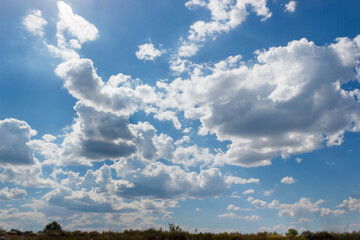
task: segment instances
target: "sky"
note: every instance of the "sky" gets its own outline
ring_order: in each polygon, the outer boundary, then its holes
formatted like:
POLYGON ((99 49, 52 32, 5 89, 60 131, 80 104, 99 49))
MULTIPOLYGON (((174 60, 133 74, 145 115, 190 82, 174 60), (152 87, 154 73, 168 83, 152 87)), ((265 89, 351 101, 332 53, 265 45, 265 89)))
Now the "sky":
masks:
POLYGON ((167 228, 171 222, 190 232, 242 232, 275 231, 283 233, 289 228, 316 231, 351 231, 360 229, 360 134, 360 21, 359 16, 360 2, 356 0, 154 0, 63 0, 3 0, 0 11, 0 228, 40 231, 48 222, 57 221, 66 230, 121 231, 127 229, 167 228))

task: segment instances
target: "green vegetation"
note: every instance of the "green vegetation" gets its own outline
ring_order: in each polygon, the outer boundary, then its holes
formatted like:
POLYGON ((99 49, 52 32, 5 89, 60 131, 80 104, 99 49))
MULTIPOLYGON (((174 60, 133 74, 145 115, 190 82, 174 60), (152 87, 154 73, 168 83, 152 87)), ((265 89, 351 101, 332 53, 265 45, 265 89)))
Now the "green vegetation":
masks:
POLYGON ((96 231, 86 232, 78 231, 63 231, 60 225, 56 222, 48 223, 43 231, 38 233, 27 232, 15 235, 11 235, 10 232, 4 231, 0 232, 0 237, 5 237, 6 240, 23 240, 27 239, 32 240, 44 240, 48 239, 65 240, 71 239, 82 240, 290 240, 294 239, 299 240, 360 240, 360 231, 351 233, 347 232, 342 233, 324 232, 317 232, 303 231, 300 235, 296 229, 289 229, 285 235, 279 234, 275 232, 260 232, 251 234, 233 233, 226 233, 228 232, 213 234, 215 233, 190 233, 181 229, 179 226, 174 223, 169 223, 169 231, 160 230, 156 230, 152 228, 143 231, 137 230, 126 230, 123 232, 115 232, 109 231, 100 233, 96 231))

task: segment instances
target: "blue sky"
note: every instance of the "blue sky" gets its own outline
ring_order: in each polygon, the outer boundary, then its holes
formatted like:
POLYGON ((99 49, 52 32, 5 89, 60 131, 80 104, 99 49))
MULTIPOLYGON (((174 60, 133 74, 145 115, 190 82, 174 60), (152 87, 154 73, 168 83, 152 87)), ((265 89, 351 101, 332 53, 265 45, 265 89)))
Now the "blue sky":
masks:
POLYGON ((360 211, 359 173, 360 109, 359 101, 360 41, 359 1, 228 0, 84 1, 11 1, 5 0, 0 11, 0 227, 7 229, 38 230, 55 219, 67 230, 112 230, 162 228, 173 222, 188 231, 218 232, 227 231, 251 232, 270 231, 284 232, 291 227, 303 230, 353 231, 359 229, 360 211))

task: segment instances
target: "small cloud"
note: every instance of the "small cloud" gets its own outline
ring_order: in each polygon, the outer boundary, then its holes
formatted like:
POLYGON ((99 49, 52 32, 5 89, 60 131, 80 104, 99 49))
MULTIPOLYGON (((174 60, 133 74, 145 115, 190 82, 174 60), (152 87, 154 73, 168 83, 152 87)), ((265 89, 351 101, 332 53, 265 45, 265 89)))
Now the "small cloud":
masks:
POLYGON ((162 53, 160 50, 156 49, 152 43, 148 43, 146 44, 140 45, 138 46, 139 50, 135 53, 138 59, 143 60, 149 60, 153 61, 156 58, 162 55, 162 53))
POLYGON ((248 197, 247 200, 249 202, 253 201, 255 199, 252 197, 248 197))
POLYGON ((254 190, 253 189, 249 189, 245 191, 241 194, 250 194, 254 193, 254 190))
POLYGON ((296 1, 290 1, 289 3, 285 4, 285 10, 283 11, 287 12, 294 13, 296 9, 297 3, 296 1))
POLYGON ((42 14, 40 10, 30 10, 28 14, 23 20, 22 22, 26 29, 34 35, 36 35, 40 37, 42 37, 44 34, 43 28, 48 22, 42 18, 42 14))
POLYGON ((229 206, 228 204, 227 210, 231 210, 229 211, 233 210, 231 211, 236 211, 240 210, 240 207, 238 207, 232 204, 230 204, 229 206))
POLYGON ((269 196, 275 191, 273 190, 266 190, 268 191, 264 191, 264 196, 269 196))
POLYGON ((181 132, 184 133, 188 133, 193 129, 190 127, 186 128, 181 132))
POLYGON ((241 198, 241 196, 239 196, 237 192, 233 192, 231 196, 229 197, 234 198, 241 198))
POLYGON ((300 158, 297 158, 295 159, 297 163, 299 163, 304 159, 300 158))
POLYGON ((289 184, 293 184, 295 181, 293 177, 286 176, 288 177, 284 177, 281 181, 281 183, 289 184))
POLYGON ((198 212, 200 211, 200 208, 196 208, 195 211, 198 212))

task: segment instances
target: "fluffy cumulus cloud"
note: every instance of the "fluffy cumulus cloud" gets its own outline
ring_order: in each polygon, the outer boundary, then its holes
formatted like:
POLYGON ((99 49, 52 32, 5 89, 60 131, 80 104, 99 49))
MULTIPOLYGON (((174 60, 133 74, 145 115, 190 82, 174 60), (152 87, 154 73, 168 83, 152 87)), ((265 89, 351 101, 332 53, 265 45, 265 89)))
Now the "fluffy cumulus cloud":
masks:
POLYGON ((23 20, 23 22, 22 22, 26 29, 33 34, 41 37, 44 35, 44 31, 43 28, 47 23, 47 21, 42 18, 42 14, 40 10, 30 10, 28 14, 23 20))
POLYGON ((338 210, 340 209, 332 210, 328 208, 321 208, 321 214, 319 215, 323 216, 330 215, 334 215, 336 216, 341 215, 345 213, 345 210, 344 209, 338 210))
POLYGON ((0 120, 0 165, 28 165, 34 163, 34 153, 29 145, 30 139, 38 133, 30 127, 25 121, 21 121, 16 119, 10 118, 11 119, 0 120))
POLYGON ((46 224, 48 220, 44 214, 40 212, 34 211, 28 211, 23 212, 16 208, 10 208, 8 209, 0 209, 0 222, 1 226, 5 229, 18 229, 24 231, 30 229, 40 229, 46 224))
POLYGON ((158 57, 162 55, 162 53, 160 50, 156 49, 152 43, 146 43, 148 44, 139 45, 138 48, 139 48, 137 52, 135 53, 138 59, 143 60, 149 60, 153 61, 154 60, 158 57))
POLYGON ((122 195, 127 197, 146 196, 160 198, 181 198, 185 197, 196 198, 201 198, 207 196, 220 195, 233 184, 241 183, 239 182, 228 181, 228 176, 224 176, 218 168, 213 168, 202 170, 198 173, 194 172, 188 172, 177 166, 169 166, 158 162, 147 165, 142 171, 128 174, 125 178, 134 184, 135 187, 122 190, 122 195))
POLYGON ((42 188, 54 187, 58 185, 58 183, 48 177, 44 177, 44 172, 42 169, 42 164, 37 161, 32 165, 19 166, 13 165, 8 165, 0 168, 2 171, 0 175, 0 182, 5 183, 12 183, 23 186, 23 187, 42 188))
POLYGON ((57 23, 57 34, 58 42, 59 46, 66 47, 80 48, 80 44, 85 43, 83 42, 95 40, 98 36, 98 31, 96 27, 82 17, 78 15, 74 14, 72 9, 69 5, 59 0, 57 4, 59 12, 59 20, 57 23), (73 38, 69 41, 69 45, 65 40, 65 35, 67 34, 73 38))
POLYGON ((295 1, 290 1, 286 4, 285 5, 285 11, 292 13, 295 12, 297 4, 297 2, 295 1))
POLYGON ((275 47, 257 52, 256 61, 248 64, 241 62, 241 56, 230 57, 209 68, 211 74, 194 74, 188 79, 177 78, 170 83, 158 82, 158 87, 166 91, 167 95, 160 104, 163 107, 176 108, 183 111, 185 118, 200 120, 202 125, 199 130, 199 135, 216 134, 219 141, 230 140, 231 144, 228 150, 220 158, 225 163, 248 167, 270 165, 271 159, 277 156, 287 157, 293 154, 298 154, 308 152, 327 146, 341 145, 343 141, 344 132, 359 132, 359 113, 358 90, 344 90, 341 85, 357 79, 358 58, 360 54, 360 36, 353 39, 343 38, 337 39, 335 43, 325 46, 317 46, 313 42, 303 39, 289 42, 286 46, 275 47))
POLYGON ((338 206, 338 207, 342 207, 350 211, 353 211, 360 210, 360 199, 350 197, 347 199, 343 200, 343 202, 339 205, 338 206))
MULTIPOLYGON (((55 70, 56 75, 62 79, 64 87, 76 100, 74 120, 61 136, 44 135, 40 138, 32 139, 37 134, 26 122, 14 119, 0 120, 0 182, 23 186, 0 189, 0 200, 13 200, 25 198, 27 192, 23 187, 47 188, 41 199, 25 206, 34 208, 34 215, 14 209, 0 209, 1 225, 8 219, 22 219, 44 223, 47 219, 41 211, 48 213, 52 207, 64 212, 63 219, 69 229, 92 227, 105 223, 120 230, 135 225, 139 228, 158 227, 155 222, 170 219, 172 214, 169 209, 178 207, 178 202, 187 198, 197 199, 224 194, 234 184, 260 184, 260 178, 243 178, 221 171, 225 164, 246 167, 268 166, 272 159, 279 156, 286 158, 293 155, 309 152, 327 146, 341 145, 345 132, 358 132, 360 128, 359 90, 345 90, 342 85, 359 79, 360 36, 353 39, 340 38, 334 43, 324 46, 318 46, 306 39, 291 41, 287 45, 256 51, 254 61, 245 62, 240 55, 231 56, 217 63, 193 64, 188 58, 195 55, 208 39, 229 31, 243 23, 251 11, 264 21, 272 16, 265 0, 205 0, 192 0, 185 3, 188 8, 204 7, 211 12, 211 19, 206 22, 200 20, 191 25, 187 37, 182 39, 176 52, 171 58, 170 68, 181 73, 191 68, 188 74, 170 81, 158 81, 155 86, 144 83, 139 79, 120 73, 104 80, 98 75, 93 60, 80 57, 77 51, 85 43, 96 39, 100 34, 94 25, 75 13, 69 5, 61 1, 57 4, 59 12, 56 30, 56 44, 51 44, 45 37, 43 28, 46 23, 38 10, 31 11, 22 21, 28 31, 40 37, 50 53, 62 60, 55 70), (222 149, 213 149, 192 143, 194 139, 208 134, 214 134, 217 140, 229 143, 222 149), (161 121, 170 121, 174 126, 175 136, 157 130, 151 123, 155 119, 161 121), (136 112, 144 112, 147 119, 135 122, 130 119, 136 112), (86 170, 76 172, 71 165, 87 165, 86 170), (199 122, 199 129, 195 124, 190 126, 189 122, 199 122)), ((253 221, 262 219, 257 215, 238 215, 239 211, 261 211, 266 208, 278 209, 280 216, 301 217, 298 224, 309 222, 302 214, 319 212, 321 216, 342 214, 360 209, 359 199, 350 197, 342 202, 337 209, 319 208, 324 201, 313 202, 308 198, 302 198, 296 203, 280 203, 277 199, 270 203, 250 197, 246 200, 255 208, 243 208, 230 204, 225 212, 217 217, 253 221)), ((136 55, 140 60, 154 60, 163 54, 151 43, 140 45, 136 55)), ((292 177, 285 177, 280 182, 290 184, 295 181, 292 177)), ((253 194, 256 189, 247 189, 243 194, 253 194)), ((274 190, 264 191, 264 196, 270 196, 274 190)), ((230 197, 241 198, 235 191, 230 197)), ((287 8, 296 10, 289 1, 287 8)), ((282 229, 286 226, 274 226, 273 229, 282 229)))
POLYGON ((282 178, 280 182, 283 183, 287 184, 291 184, 295 183, 295 181, 293 177, 292 177, 286 176, 288 177, 284 177, 283 180, 282 178))
POLYGON ((17 187, 15 188, 10 189, 7 187, 6 187, 0 190, 0 200, 4 201, 5 200, 10 200, 23 199, 27 193, 25 189, 21 189, 17 187))
POLYGON ((281 204, 278 200, 274 200, 270 203, 268 205, 269 208, 274 208, 279 210, 279 216, 285 216, 296 217, 301 216, 308 213, 319 212, 321 211, 319 205, 325 202, 321 199, 316 202, 313 203, 309 198, 301 198, 299 201, 292 204, 281 204))

